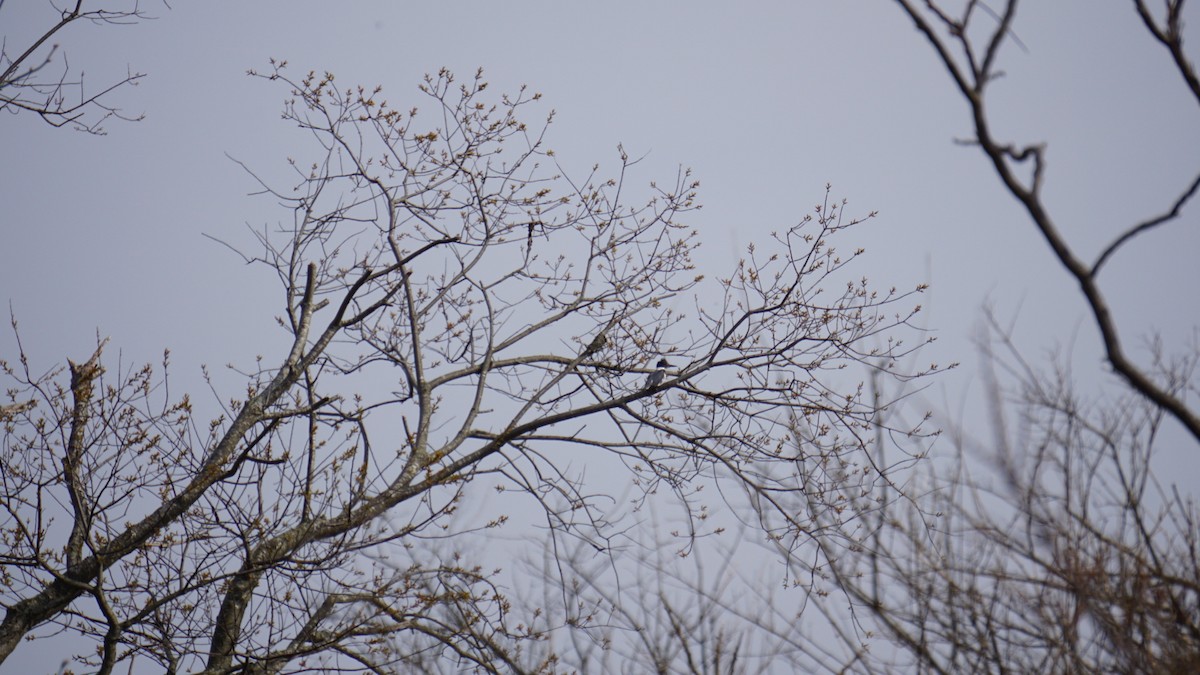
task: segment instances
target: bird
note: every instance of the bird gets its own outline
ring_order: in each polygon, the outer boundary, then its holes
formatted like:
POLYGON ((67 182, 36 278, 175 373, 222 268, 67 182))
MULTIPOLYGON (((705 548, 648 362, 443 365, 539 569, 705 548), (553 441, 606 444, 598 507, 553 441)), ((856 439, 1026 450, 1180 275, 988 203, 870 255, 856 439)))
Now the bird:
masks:
POLYGON ((594 338, 584 351, 585 355, 591 355, 602 349, 609 343, 605 333, 601 332, 594 338))
POLYGON ((648 390, 658 386, 663 382, 666 376, 666 370, 671 366, 665 358, 661 358, 656 364, 656 368, 647 378, 644 390, 648 390))

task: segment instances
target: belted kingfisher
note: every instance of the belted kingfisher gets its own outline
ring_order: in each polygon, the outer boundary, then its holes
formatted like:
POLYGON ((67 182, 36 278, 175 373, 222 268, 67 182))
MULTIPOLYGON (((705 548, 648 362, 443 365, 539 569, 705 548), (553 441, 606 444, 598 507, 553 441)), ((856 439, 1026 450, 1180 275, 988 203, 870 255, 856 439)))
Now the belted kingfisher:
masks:
POLYGON ((666 369, 671 366, 665 358, 661 358, 656 364, 656 368, 648 377, 643 390, 648 390, 658 386, 663 382, 666 376, 666 369))

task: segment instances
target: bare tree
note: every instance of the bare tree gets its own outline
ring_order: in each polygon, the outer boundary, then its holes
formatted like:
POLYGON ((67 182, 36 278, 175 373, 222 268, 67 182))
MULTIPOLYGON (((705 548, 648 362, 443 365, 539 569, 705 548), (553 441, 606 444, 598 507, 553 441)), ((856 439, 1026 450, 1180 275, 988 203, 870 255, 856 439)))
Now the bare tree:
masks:
MULTIPOLYGON (((871 431, 890 402, 867 395, 850 367, 862 364, 903 381, 937 369, 910 369, 902 359, 926 340, 909 326, 911 292, 876 292, 850 267, 862 250, 840 253, 831 244, 858 222, 828 198, 716 281, 702 278, 691 259, 699 235, 679 221, 695 208, 697 183, 685 170, 635 202, 628 179, 636 163, 622 150, 615 175, 569 179, 544 143, 545 125, 529 126, 522 115, 539 97, 525 92, 490 98, 480 74, 461 84, 445 71, 422 84, 433 113, 390 108, 378 88, 339 88, 329 73, 289 79, 281 63, 260 77, 289 87, 284 117, 312 136, 312 159, 294 159, 295 185, 261 187, 291 214, 290 225, 256 233, 262 250, 247 257, 266 266, 281 283, 287 352, 259 363, 237 395, 218 395, 224 411, 206 424, 195 416, 193 399, 170 392, 166 370, 105 365, 101 345, 84 364, 42 374, 22 354, 4 367, 10 393, 3 421, 4 620, 0 624, 0 655, 7 659, 24 636, 59 631, 90 637, 98 648, 74 655, 76 662, 108 673, 120 662, 147 661, 168 672, 278 672, 311 669, 536 671, 556 668, 553 652, 529 649, 572 618, 542 619, 515 611, 497 561, 478 545, 519 509, 532 506, 556 551, 580 544, 604 552, 630 523, 609 510, 617 475, 645 499, 669 496, 682 516, 681 547, 711 533, 704 486, 717 486, 783 557, 817 539, 831 550, 849 541, 797 506, 797 496, 832 512, 865 481, 889 486, 889 467, 873 464, 871 431), (658 384, 647 377, 664 356, 672 365, 658 384), (587 472, 615 471, 599 487, 587 472)), ((896 432, 922 435, 918 424, 896 432)))
MULTIPOLYGON (((1185 673, 1200 667, 1200 581, 1197 509, 1186 478, 1181 486, 1160 478, 1163 438, 1170 439, 1165 413, 1135 392, 1113 397, 1083 396, 1073 389, 1066 366, 1049 370, 1026 363, 1009 340, 993 326, 990 333, 1003 351, 989 357, 1008 371, 990 385, 997 416, 993 442, 984 444, 959 436, 957 461, 929 476, 929 497, 916 503, 898 501, 876 516, 875 533, 858 556, 838 560, 838 573, 862 631, 880 632, 901 646, 899 653, 880 649, 867 670, 914 672, 1056 672, 1185 673), (998 383, 1007 377, 1017 384, 1010 391, 998 383)), ((1173 376, 1195 381, 1197 357, 1169 365, 1173 376)))
MULTIPOLYGON (((567 615, 569 629, 554 630, 547 625, 548 639, 543 647, 568 672, 621 672, 635 666, 646 673, 715 673, 782 672, 788 668, 805 673, 806 634, 797 625, 802 606, 793 602, 797 594, 781 591, 754 562, 761 559, 759 546, 733 535, 706 544, 704 554, 679 556, 677 539, 647 527, 633 535, 659 538, 633 543, 615 556, 601 555, 582 543, 561 554, 547 549, 535 578, 553 582, 540 585, 548 615, 567 615), (560 574, 567 576, 568 584, 557 584, 560 574)), ((533 589, 517 596, 528 600, 537 597, 533 589)))
MULTIPOLYGON (((1045 145, 1013 145, 993 135, 987 93, 997 78, 1001 52, 1014 36, 1017 2, 1010 0, 995 10, 982 2, 964 2, 957 14, 936 3, 897 2, 931 45, 970 107, 974 138, 1007 190, 1020 202, 1043 240, 1079 286, 1112 369, 1107 389, 1081 394, 1066 361, 1037 366, 1024 357, 1007 330, 991 316, 983 340, 992 415, 992 438, 982 442, 961 431, 956 435, 957 456, 948 464, 928 464, 924 489, 908 489, 911 500, 889 498, 884 510, 871 498, 853 505, 872 532, 856 555, 834 558, 828 569, 840 593, 821 606, 845 628, 844 652, 864 655, 855 667, 865 672, 919 672, 1188 673, 1200 670, 1200 523, 1192 476, 1173 473, 1172 464, 1200 449, 1200 417, 1195 406, 1200 345, 1192 344, 1173 356, 1155 339, 1140 360, 1127 351, 1099 279, 1106 262, 1130 241, 1176 221, 1200 186, 1200 175, 1183 179, 1178 196, 1158 214, 1121 231, 1090 264, 1084 261, 1060 231, 1043 195, 1045 145), (883 636, 897 648, 862 652, 872 636, 883 636)), ((1169 0, 1159 15, 1139 0, 1131 13, 1167 51, 1169 65, 1200 104, 1200 87, 1183 45, 1182 0, 1169 0)))
MULTIPOLYGON (((73 24, 127 25, 149 18, 138 1, 115 3, 95 3, 76 0, 60 11, 60 18, 39 35, 33 36, 28 43, 12 47, 7 35, 0 47, 0 111, 34 113, 54 127, 69 127, 95 134, 104 134, 104 122, 114 118, 130 121, 141 120, 141 115, 131 116, 109 102, 114 91, 127 86, 135 86, 145 74, 129 71, 122 79, 97 86, 86 81, 83 70, 72 68, 66 54, 60 51, 60 45, 54 41, 73 24)), ((0 0, 0 12, 5 3, 0 0)))

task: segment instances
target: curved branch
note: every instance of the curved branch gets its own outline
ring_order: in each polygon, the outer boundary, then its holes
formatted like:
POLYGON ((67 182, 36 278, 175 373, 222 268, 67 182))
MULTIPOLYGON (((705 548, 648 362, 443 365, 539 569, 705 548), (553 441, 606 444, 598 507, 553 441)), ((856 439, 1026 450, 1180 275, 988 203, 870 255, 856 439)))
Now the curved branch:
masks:
POLYGON ((1124 233, 1104 250, 1092 266, 1089 274, 1093 277, 1097 276, 1101 267, 1111 255, 1115 253, 1118 248, 1134 237, 1155 227, 1178 217, 1183 207, 1200 188, 1200 174, 1198 174, 1188 189, 1178 198, 1169 211, 1161 215, 1143 222, 1131 228, 1124 233))
MULTIPOLYGON (((1132 388, 1169 413, 1185 427, 1194 438, 1200 440, 1200 416, 1175 395, 1160 386, 1127 357, 1121 345, 1116 324, 1103 293, 1096 282, 1093 269, 1089 269, 1074 253, 1055 225, 1041 200, 1039 192, 1043 163, 1040 148, 1028 148, 1019 154, 994 139, 986 117, 986 108, 983 97, 983 86, 990 76, 990 72, 982 71, 976 75, 976 87, 968 87, 943 40, 909 0, 897 0, 934 48, 964 94, 971 108, 978 144, 992 163, 998 175, 1008 190, 1022 205, 1060 263, 1078 283, 1092 314, 1103 341, 1106 356, 1113 368, 1132 388), (1034 165, 1034 178, 1027 187, 1014 173, 1009 161, 1027 156, 1031 152, 1034 165)), ((963 26, 951 33, 969 53, 972 45, 963 26)), ((1180 207, 1197 187, 1195 183, 1177 203, 1180 207)), ((1015 5, 1015 0, 1010 0, 1007 16, 1015 5)), ((1003 23, 1000 30, 1008 30, 1003 23)))

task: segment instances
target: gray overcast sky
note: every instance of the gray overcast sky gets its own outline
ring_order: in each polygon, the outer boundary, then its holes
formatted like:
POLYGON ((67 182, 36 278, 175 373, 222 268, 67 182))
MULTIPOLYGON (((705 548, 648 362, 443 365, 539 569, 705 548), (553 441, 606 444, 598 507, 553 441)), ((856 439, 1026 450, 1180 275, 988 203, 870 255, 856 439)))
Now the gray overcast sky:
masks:
MULTIPOLYGON (((695 169, 705 209, 689 218, 704 234, 703 261, 724 270, 745 245, 798 220, 820 199, 826 181, 858 211, 879 210, 882 215, 854 238, 869 250, 867 272, 880 284, 932 281, 926 321, 942 336, 937 359, 972 361, 968 341, 987 297, 1007 316, 1020 309, 1019 333, 1038 346, 1067 333, 1085 317, 1078 295, 976 150, 952 143, 968 133, 966 110, 925 42, 889 1, 750 3, 565 3, 217 2, 147 5, 159 19, 124 27, 73 26, 60 40, 94 87, 133 68, 149 74, 139 87, 119 92, 124 109, 148 115, 138 124, 111 123, 105 138, 54 130, 29 115, 1 120, 8 160, 1 168, 5 244, 0 252, 0 282, 39 358, 54 360, 89 351, 97 327, 133 359, 149 358, 168 345, 182 368, 243 358, 269 350, 276 285, 201 233, 249 245, 244 223, 259 227, 287 216, 266 199, 246 197, 255 185, 225 153, 266 175, 284 176, 284 157, 302 152, 307 140, 277 117, 287 91, 244 75, 272 57, 289 60, 292 71, 330 70, 345 84, 383 84, 388 100, 401 109, 420 101, 415 88, 422 74, 446 66, 465 78, 482 65, 495 89, 507 91, 528 83, 558 115, 549 140, 566 166, 581 172, 595 162, 612 167, 618 141, 634 155, 649 153, 638 180, 667 179, 680 164, 695 169)), ((1166 53, 1144 36, 1130 5, 1079 1, 1029 4, 1015 28, 1029 53, 1010 47, 1003 57, 1009 77, 995 87, 994 123, 1017 141, 1049 141, 1048 194, 1061 226, 1088 258, 1114 231, 1158 211, 1184 187, 1200 147, 1193 104, 1166 68, 1166 53)), ((1111 267, 1104 280, 1130 337, 1156 326, 1178 340, 1191 330, 1198 306, 1191 295, 1161 303, 1171 283, 1197 288, 1199 237, 1192 218, 1135 245, 1111 267)), ((11 46, 54 18, 43 2, 8 2, 0 15, 11 46)))
MULTIPOLYGON (((1007 316, 1020 309, 1019 334, 1038 345, 1067 334, 1084 318, 1080 299, 976 150, 951 143, 968 132, 966 110, 926 43, 888 1, 749 3, 430 3, 217 2, 147 5, 159 19, 129 27, 73 26, 60 40, 94 87, 133 68, 149 74, 139 87, 119 92, 122 106, 148 116, 141 124, 112 123, 105 138, 51 129, 30 115, 0 120, 7 157, 0 170, 4 200, 0 287, 21 320, 35 356, 52 361, 90 350, 97 327, 131 358, 145 360, 170 345, 181 368, 242 359, 270 348, 274 282, 201 234, 248 244, 244 223, 260 226, 287 216, 266 200, 246 196, 255 186, 225 153, 268 175, 284 176, 283 161, 307 141, 277 117, 286 91, 243 74, 273 57, 290 60, 292 71, 332 70, 343 84, 382 84, 391 103, 407 109, 422 74, 446 66, 465 78, 481 65, 498 91, 530 84, 559 115, 549 138, 567 167, 582 171, 595 162, 613 166, 618 141, 634 155, 649 153, 638 179, 668 178, 679 164, 695 169, 705 209, 689 218, 704 234, 704 262, 724 270, 743 246, 795 221, 819 200, 826 180, 860 212, 879 209, 881 217, 858 232, 856 242, 868 248, 868 272, 879 283, 933 282, 926 321, 939 332, 938 360, 972 361, 968 341, 987 297, 1007 316)), ((1200 148, 1193 106, 1125 3, 1063 2, 1024 6, 1015 30, 1029 52, 1009 47, 1003 57, 1009 77, 995 87, 994 123, 1016 140, 1050 142, 1047 191, 1061 226, 1085 253, 1123 227, 1158 210, 1182 188, 1200 148)), ((1170 283, 1196 288, 1200 269, 1193 261, 1200 241, 1193 218, 1130 248, 1104 278, 1129 335, 1157 326, 1179 341, 1194 325, 1195 298, 1159 302, 1170 283)), ((10 44, 21 44, 54 17, 44 3, 9 1, 0 12, 10 44)))
MULTIPOLYGON (((207 234, 253 249, 245 224, 261 227, 289 216, 265 198, 246 196, 256 185, 226 154, 266 176, 286 177, 285 157, 302 157, 309 139, 278 118, 287 90, 244 75, 272 57, 289 60, 291 71, 331 70, 343 86, 381 84, 394 107, 405 109, 422 100, 415 88, 423 74, 446 66, 465 79, 482 66, 496 91, 511 91, 523 83, 544 94, 541 111, 558 110, 548 139, 566 168, 583 174, 594 161, 614 168, 617 142, 635 156, 647 154, 633 183, 670 179, 681 164, 694 170, 704 208, 686 219, 702 231, 701 261, 711 273, 728 269, 744 246, 796 222, 821 199, 825 182, 858 213, 877 209, 881 215, 850 238, 869 250, 861 269, 880 285, 932 282, 924 322, 941 336, 929 359, 964 363, 938 385, 959 393, 975 377, 973 336, 986 299, 1016 321, 1017 335, 1035 357, 1079 330, 1079 362, 1095 371, 1096 342, 1080 296, 977 150, 952 143, 969 132, 967 110, 927 43, 889 1, 601 3, 545 2, 174 2, 172 9, 144 2, 159 19, 130 26, 74 26, 60 37, 72 64, 96 87, 133 69, 149 74, 138 87, 115 94, 125 111, 147 115, 141 123, 110 122, 103 138, 53 129, 29 114, 0 119, 5 161, 0 162, 0 291, 21 322, 25 344, 39 369, 91 353, 97 328, 130 361, 156 360, 164 346, 173 349, 176 374, 277 353, 284 336, 273 327, 280 296, 275 279, 202 235, 207 234)), ((992 122, 1016 143, 1048 142, 1047 197, 1061 228, 1088 261, 1119 231, 1166 208, 1194 174, 1200 153, 1197 110, 1169 66, 1167 53, 1147 37, 1130 3, 1059 0, 1023 5, 1015 29, 1027 52, 1008 44, 1001 60, 1009 76, 994 86, 992 122)), ((1101 277, 1130 346, 1157 328, 1177 351, 1195 332, 1200 284, 1198 207, 1193 204, 1183 219, 1128 247, 1101 277)), ((8 0, 0 10, 0 32, 21 48, 55 17, 44 1, 8 0)), ((12 332, 0 330, 0 358, 13 356, 12 332)), ((1191 8, 1192 34, 1200 16, 1191 8)))

